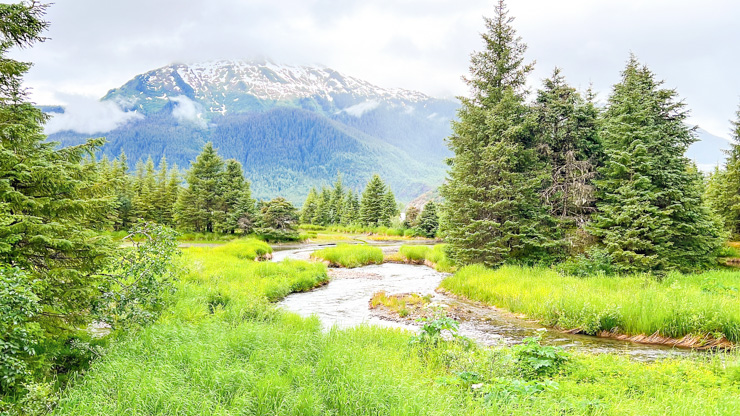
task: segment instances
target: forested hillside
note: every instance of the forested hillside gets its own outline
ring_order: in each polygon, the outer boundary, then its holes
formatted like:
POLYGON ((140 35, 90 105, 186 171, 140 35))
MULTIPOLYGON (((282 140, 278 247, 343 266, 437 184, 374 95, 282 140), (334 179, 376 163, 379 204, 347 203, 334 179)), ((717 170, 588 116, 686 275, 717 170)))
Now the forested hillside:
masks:
MULTIPOLYGON (((148 157, 159 160, 162 156, 186 169, 206 142, 211 141, 223 156, 243 163, 247 177, 254 183, 255 197, 266 198, 282 195, 294 202, 302 202, 308 189, 329 184, 340 171, 348 186, 358 190, 375 172, 387 178, 402 201, 407 201, 439 185, 444 177, 444 158, 450 155, 444 143, 457 103, 451 100, 438 100, 413 91, 384 89, 324 68, 278 66, 269 62, 220 62, 212 64, 174 65, 139 75, 121 87, 110 91, 102 100, 116 102, 123 110, 136 112, 141 116, 111 131, 98 133, 108 141, 101 151, 111 159, 125 152, 131 164, 148 157)), ((68 130, 51 134, 50 139, 69 145, 80 143, 90 135, 68 130)), ((62 108, 47 108, 59 116, 62 108)))

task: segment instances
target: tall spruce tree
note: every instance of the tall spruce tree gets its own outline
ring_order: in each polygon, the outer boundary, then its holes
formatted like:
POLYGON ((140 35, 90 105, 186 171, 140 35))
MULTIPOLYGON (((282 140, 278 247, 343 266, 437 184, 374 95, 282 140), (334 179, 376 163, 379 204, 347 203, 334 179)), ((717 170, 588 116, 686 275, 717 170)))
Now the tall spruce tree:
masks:
POLYGON ((354 191, 350 189, 345 196, 343 207, 343 212, 341 222, 341 224, 345 225, 349 225, 358 223, 359 221, 360 205, 359 200, 357 195, 354 191))
POLYGON ((384 215, 384 226, 391 226, 393 221, 399 216, 400 212, 399 208, 394 195, 392 191, 388 185, 386 193, 384 196, 384 202, 386 211, 384 215))
POLYGON ((717 167, 710 177, 706 190, 707 202, 710 207, 720 218, 726 230, 734 240, 740 237, 740 108, 736 114, 736 120, 732 122, 732 129, 731 134, 733 141, 730 149, 726 151, 726 160, 724 168, 717 167))
POLYGON ((173 205, 168 196, 168 167, 166 159, 163 155, 160 160, 156 177, 155 194, 153 200, 154 213, 152 216, 156 222, 160 224, 171 225, 172 221, 172 213, 173 205))
POLYGON ((341 174, 337 174, 337 179, 331 192, 331 197, 329 207, 329 222, 332 224, 340 224, 341 220, 343 207, 344 197, 345 192, 342 183, 341 174))
POLYGON ((313 224, 313 220, 316 213, 318 202, 318 194, 315 188, 311 188, 303 205, 300 214, 300 222, 304 224, 313 224))
POLYGON ((175 207, 175 221, 181 229, 200 232, 214 232, 214 226, 218 221, 219 212, 222 212, 222 198, 220 194, 220 187, 224 164, 223 159, 218 155, 211 142, 208 142, 192 164, 186 176, 187 188, 181 192, 175 207))
POLYGON ((712 255, 720 244, 720 234, 717 224, 712 221, 708 210, 702 200, 702 178, 685 154, 689 145, 697 140, 693 130, 685 124, 687 113, 675 90, 663 89, 650 70, 631 56, 622 75, 622 81, 615 85, 604 114, 602 136, 607 161, 601 172, 603 178, 597 181, 598 211, 594 216, 591 229, 621 270, 662 272, 673 269, 694 270, 712 263, 712 255))
POLYGON ((247 234, 251 233, 255 227, 257 222, 257 218, 256 201, 252 198, 250 181, 245 181, 244 185, 239 195, 236 205, 231 213, 230 212, 231 221, 234 221, 238 229, 242 231, 242 233, 247 234))
MULTIPOLYGON (((218 216, 216 228, 219 231, 225 233, 235 233, 240 215, 236 215, 237 206, 243 197, 247 183, 240 163, 234 159, 230 159, 226 161, 224 172, 221 177, 219 189, 221 204, 220 212, 218 216)), ((250 191, 250 200, 251 198, 251 189, 250 191)))
POLYGON ((590 92, 588 102, 573 88, 567 84, 559 69, 556 67, 551 78, 545 79, 543 88, 539 91, 533 108, 539 144, 538 149, 549 166, 550 172, 550 180, 542 195, 552 215, 560 221, 561 230, 576 227, 583 228, 594 208, 594 190, 593 183, 601 156, 601 145, 598 138, 598 111, 594 104, 590 92))
POLYGON ((472 91, 472 98, 460 97, 461 104, 448 145, 455 155, 449 161, 449 180, 440 188, 444 199, 443 230, 450 247, 450 255, 460 263, 481 263, 491 266, 499 265, 508 258, 532 263, 546 257, 553 246, 553 220, 541 202, 539 196, 543 183, 550 176, 535 149, 536 143, 525 100, 525 78, 534 66, 524 63, 525 46, 511 24, 514 18, 509 17, 504 1, 500 0, 496 6, 494 19, 485 18, 487 31, 481 35, 486 49, 471 56, 470 77, 465 79, 472 91))
POLYGON ((131 177, 128 173, 128 162, 125 154, 122 150, 115 162, 115 177, 116 179, 115 190, 117 202, 117 210, 116 219, 114 225, 114 230, 123 230, 127 229, 131 226, 133 219, 133 182, 131 177))
POLYGON ((328 226, 331 222, 331 190, 326 188, 322 187, 321 192, 318 197, 317 204, 312 223, 317 225, 328 226))
POLYGON ((423 232, 426 237, 431 238, 435 237, 438 231, 439 223, 436 204, 432 201, 428 201, 425 205, 419 217, 419 223, 417 228, 423 232))
POLYGON ((387 225, 389 221, 387 199, 387 187, 378 174, 375 174, 367 184, 362 196, 360 207, 360 220, 362 224, 370 226, 378 226, 387 225))
MULTIPOLYGON (((34 332, 39 328, 56 333, 67 330, 74 331, 88 323, 90 306, 98 295, 99 272, 106 266, 115 248, 114 244, 100 235, 98 230, 109 224, 107 214, 116 207, 115 198, 106 185, 101 187, 97 164, 88 162, 96 150, 104 143, 104 139, 92 139, 79 146, 60 148, 57 143, 49 142, 43 132, 43 125, 47 117, 29 102, 21 85, 23 76, 31 65, 9 58, 10 49, 28 47, 44 39, 41 35, 48 25, 43 19, 45 6, 26 2, 17 4, 0 4, 0 138, 0 268, 10 267, 19 275, 30 275, 14 283, 9 292, 0 287, 2 293, 21 293, 39 306, 34 332)), ((3 331, 0 335, 1 357, 9 357, 7 348, 17 347, 5 337, 14 335, 3 331)), ((7 375, 8 362, 0 360, 0 373, 7 375)), ((14 310, 16 314, 31 316, 32 310, 14 310)), ((33 352, 33 345, 22 346, 25 352, 33 352)), ((0 286, 9 283, 8 279, 0 279, 0 286)), ((0 381, 0 395, 4 392, 4 384, 0 381)), ((0 315, 11 311, 0 309, 0 315)))

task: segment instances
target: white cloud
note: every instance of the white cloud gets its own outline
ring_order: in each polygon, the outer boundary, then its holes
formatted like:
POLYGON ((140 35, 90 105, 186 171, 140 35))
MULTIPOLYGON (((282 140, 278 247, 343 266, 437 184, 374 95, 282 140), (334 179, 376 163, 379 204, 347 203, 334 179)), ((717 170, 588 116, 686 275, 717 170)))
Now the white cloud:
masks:
POLYGON ((381 104, 377 101, 373 100, 370 100, 354 105, 343 110, 345 112, 355 117, 360 117, 367 112, 371 111, 378 107, 381 104))
POLYGON ((87 96, 67 94, 56 95, 64 104, 65 112, 61 114, 55 114, 46 124, 44 131, 47 135, 62 131, 71 131, 86 134, 106 133, 132 120, 143 117, 140 113, 123 111, 116 103, 108 101, 101 101, 87 96))
MULTIPOLYGON (((482 48, 483 15, 492 16, 494 3, 489 0, 378 0, 371 2, 356 0, 335 1, 325 0, 215 0, 204 2, 172 0, 111 2, 88 0, 65 0, 49 7, 50 41, 14 53, 17 58, 35 63, 26 79, 38 104, 50 104, 48 91, 94 92, 99 97, 140 73, 175 62, 190 62, 223 59, 250 59, 261 55, 284 63, 303 64, 320 63, 337 70, 388 88, 399 87, 447 97, 469 93, 460 77, 468 72, 470 52, 482 48)), ((740 64, 740 25, 736 25, 740 2, 729 0, 707 0, 700 5, 689 0, 625 0, 617 2, 578 0, 507 0, 516 28, 528 46, 527 61, 537 60, 529 85, 537 89, 542 78, 549 76, 554 66, 559 66, 570 83, 584 90, 591 82, 603 102, 632 51, 687 102, 695 121, 712 132, 725 133, 737 107, 740 82, 736 69, 740 64)))
POLYGON ((173 97, 169 100, 177 104, 176 105, 172 112, 173 116, 180 121, 185 121, 194 123, 204 128, 206 126, 206 122, 201 117, 203 111, 202 106, 198 103, 183 95, 179 96, 173 97))

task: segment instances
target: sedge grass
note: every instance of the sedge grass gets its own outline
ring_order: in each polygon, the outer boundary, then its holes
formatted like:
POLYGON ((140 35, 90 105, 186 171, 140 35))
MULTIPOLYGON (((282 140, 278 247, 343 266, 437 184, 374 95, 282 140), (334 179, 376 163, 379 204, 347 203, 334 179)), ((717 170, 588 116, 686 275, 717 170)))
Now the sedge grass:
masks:
POLYGON ((383 254, 381 249, 377 247, 373 247, 366 245, 354 245, 340 244, 340 245, 316 251, 312 253, 312 257, 327 261, 332 265, 349 268, 353 268, 373 264, 381 264, 383 261, 383 254))
POLYGON ((697 336, 723 337, 732 342, 740 342, 740 273, 731 271, 713 271, 696 275, 670 274, 660 281, 649 275, 614 277, 599 276, 582 278, 562 275, 550 269, 507 266, 494 270, 475 265, 466 267, 441 282, 443 288, 457 294, 538 319, 549 326, 565 329, 578 329, 583 333, 594 335, 604 331, 633 335, 650 335, 656 333, 668 338, 681 338, 688 335, 697 336))
POLYGON ((399 248, 399 253, 403 260, 413 263, 425 263, 429 264, 439 271, 449 273, 454 272, 456 268, 453 262, 446 256, 446 244, 438 244, 431 247, 430 246, 416 245, 404 245, 399 248))
POLYGON ((510 348, 469 348, 452 342, 418 348, 409 345, 410 335, 401 331, 365 326, 344 330, 323 331, 317 318, 302 318, 275 308, 268 300, 280 298, 281 294, 319 284, 326 279, 326 267, 321 263, 289 262, 279 264, 261 263, 238 257, 230 250, 187 248, 184 258, 190 269, 179 282, 175 302, 155 324, 114 340, 110 350, 64 392, 54 415, 110 415, 150 416, 168 415, 480 415, 489 414, 528 415, 535 414, 656 415, 736 414, 740 404, 740 368, 737 355, 643 363, 612 355, 593 356, 576 353, 566 368, 551 380, 559 387, 533 395, 515 389, 493 402, 472 389, 445 380, 458 380, 461 374, 476 374, 494 386, 502 385, 502 380, 517 380, 519 376, 510 348))

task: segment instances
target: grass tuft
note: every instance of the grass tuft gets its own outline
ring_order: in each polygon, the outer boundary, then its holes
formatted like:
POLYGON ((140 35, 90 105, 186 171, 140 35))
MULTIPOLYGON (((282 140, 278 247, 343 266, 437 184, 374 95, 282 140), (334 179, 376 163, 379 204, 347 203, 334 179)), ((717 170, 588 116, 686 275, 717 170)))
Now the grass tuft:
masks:
POLYGON ((333 266, 352 268, 373 264, 381 264, 383 261, 383 254, 381 248, 373 247, 366 245, 352 245, 342 244, 337 246, 315 251, 312 255, 312 257, 328 261, 333 266))

